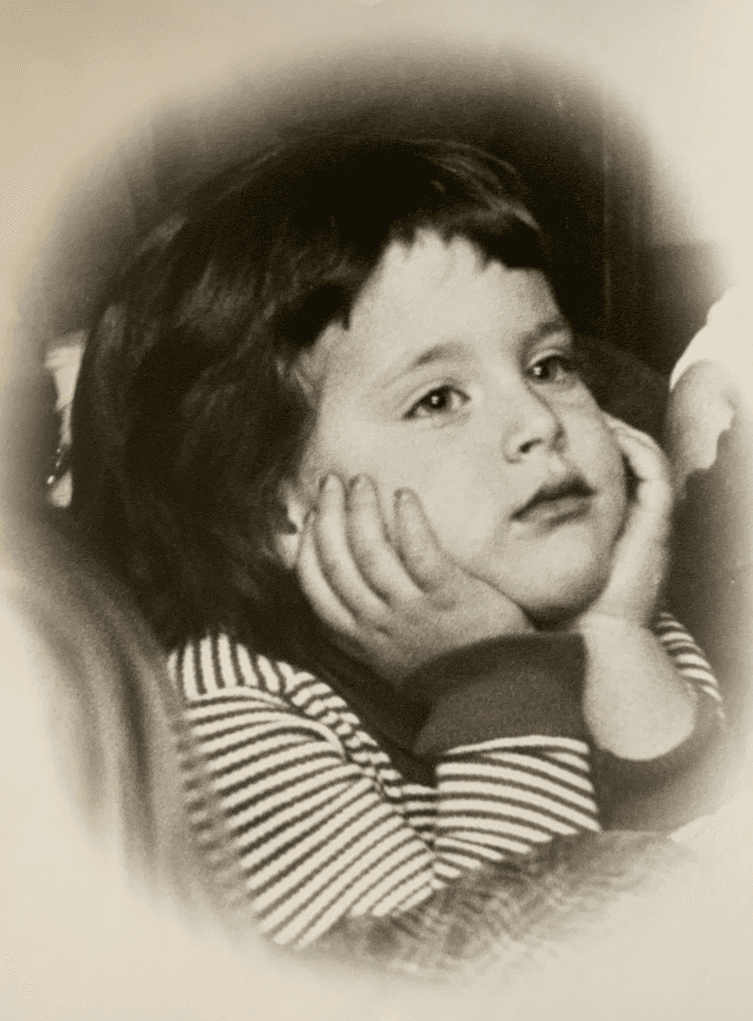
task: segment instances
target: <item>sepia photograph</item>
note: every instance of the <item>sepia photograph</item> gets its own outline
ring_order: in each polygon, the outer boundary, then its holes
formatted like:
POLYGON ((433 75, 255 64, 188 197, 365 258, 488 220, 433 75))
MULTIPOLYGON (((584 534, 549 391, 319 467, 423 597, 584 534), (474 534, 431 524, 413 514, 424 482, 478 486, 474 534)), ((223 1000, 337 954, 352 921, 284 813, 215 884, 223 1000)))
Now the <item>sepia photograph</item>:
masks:
POLYGON ((254 0, 61 3, 0 3, 3 42, 0 441, 2 692, 7 712, 0 789, 4 858, 0 876, 0 1013, 20 1021, 138 1017, 326 1021, 587 1018, 705 1021, 750 1017, 753 909, 753 214, 749 179, 752 12, 743 0, 527 0, 254 0))

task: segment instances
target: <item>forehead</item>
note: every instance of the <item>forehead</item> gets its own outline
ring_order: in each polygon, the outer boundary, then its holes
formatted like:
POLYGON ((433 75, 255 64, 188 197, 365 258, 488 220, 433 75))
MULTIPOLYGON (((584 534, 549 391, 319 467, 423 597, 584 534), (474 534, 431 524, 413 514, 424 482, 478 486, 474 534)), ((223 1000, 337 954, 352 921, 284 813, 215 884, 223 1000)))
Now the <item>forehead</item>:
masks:
POLYGON ((458 237, 446 241, 432 232, 422 232, 412 244, 392 243, 353 307, 348 328, 334 322, 326 328, 311 351, 301 357, 298 368, 308 386, 318 391, 323 384, 345 385, 354 382, 389 381, 390 373, 427 361, 465 357, 483 357, 486 352, 517 345, 559 319, 559 313, 545 277, 536 270, 510 269, 496 262, 488 262, 468 240, 458 237))

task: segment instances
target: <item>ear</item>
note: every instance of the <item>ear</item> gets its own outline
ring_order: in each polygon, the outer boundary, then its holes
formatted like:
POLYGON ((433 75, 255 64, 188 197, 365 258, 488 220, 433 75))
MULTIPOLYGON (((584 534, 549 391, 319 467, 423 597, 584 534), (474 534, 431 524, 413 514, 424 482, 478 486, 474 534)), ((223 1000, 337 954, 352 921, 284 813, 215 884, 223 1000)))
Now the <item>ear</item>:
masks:
POLYGON ((297 486, 287 481, 280 486, 279 496, 282 513, 273 528, 272 538, 274 551, 285 568, 292 571, 296 565, 305 518, 308 511, 308 506, 305 501, 297 486))

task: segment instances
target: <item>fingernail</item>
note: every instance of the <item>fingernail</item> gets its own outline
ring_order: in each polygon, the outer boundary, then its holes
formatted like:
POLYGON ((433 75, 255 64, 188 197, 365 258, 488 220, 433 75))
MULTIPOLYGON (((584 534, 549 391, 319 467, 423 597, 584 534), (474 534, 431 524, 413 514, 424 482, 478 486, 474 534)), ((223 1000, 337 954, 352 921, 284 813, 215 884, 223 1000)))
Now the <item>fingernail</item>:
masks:
POLYGON ((407 508, 414 505, 414 501, 415 497, 411 489, 405 488, 400 488, 394 493, 396 507, 407 508))
POLYGON ((361 474, 354 477, 350 480, 349 487, 350 492, 354 494, 357 493, 365 493, 369 487, 369 480, 367 476, 361 474))
POLYGON ((327 492, 333 492, 337 485, 338 480, 336 474, 329 473, 323 477, 320 482, 319 489, 320 494, 327 492))

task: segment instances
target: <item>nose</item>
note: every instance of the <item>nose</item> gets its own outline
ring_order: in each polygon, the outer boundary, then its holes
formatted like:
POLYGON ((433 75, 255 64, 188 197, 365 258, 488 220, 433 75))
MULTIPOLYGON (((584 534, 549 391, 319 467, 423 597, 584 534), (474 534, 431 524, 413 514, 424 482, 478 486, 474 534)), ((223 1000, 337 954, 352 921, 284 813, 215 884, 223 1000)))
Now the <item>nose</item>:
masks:
POLYGON ((560 449, 564 439, 564 427, 559 415, 542 396, 523 384, 514 395, 508 394, 505 403, 505 425, 503 433, 503 446, 505 459, 512 463, 521 461, 538 450, 547 451, 560 449))

